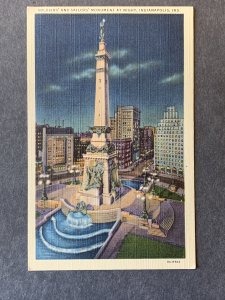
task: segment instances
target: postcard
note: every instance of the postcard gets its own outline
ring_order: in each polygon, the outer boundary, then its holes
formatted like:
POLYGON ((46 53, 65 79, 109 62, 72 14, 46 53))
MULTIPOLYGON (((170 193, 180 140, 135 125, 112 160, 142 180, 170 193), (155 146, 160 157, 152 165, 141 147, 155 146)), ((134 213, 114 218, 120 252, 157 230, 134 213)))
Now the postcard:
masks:
POLYGON ((194 154, 194 98, 193 7, 110 7, 27 7, 27 65, 28 101, 28 270, 115 270, 138 269, 195 269, 194 154))

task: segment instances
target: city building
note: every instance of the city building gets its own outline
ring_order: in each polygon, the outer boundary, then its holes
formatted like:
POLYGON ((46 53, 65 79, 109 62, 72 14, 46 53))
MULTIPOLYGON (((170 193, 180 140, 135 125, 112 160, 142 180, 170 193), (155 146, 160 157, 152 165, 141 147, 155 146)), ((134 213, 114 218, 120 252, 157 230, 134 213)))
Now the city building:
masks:
POLYGON ((74 132, 73 128, 69 127, 63 128, 65 127, 52 127, 47 124, 43 125, 36 125, 36 160, 42 162, 42 169, 44 173, 48 167, 51 167, 54 173, 63 173, 67 172, 68 166, 73 164, 73 152, 74 152, 73 148, 74 142, 73 140, 74 132))
POLYGON ((116 131, 116 117, 110 117, 110 125, 111 133, 110 131, 111 137, 112 141, 113 140, 117 138, 116 131))
MULTIPOLYGON (((72 134, 46 134, 46 166, 51 167, 55 173, 63 173, 68 171, 68 167, 72 165, 73 165, 74 149, 74 135, 72 134)), ((45 151, 42 152, 45 153, 45 151)))
POLYGON ((36 162, 41 161, 42 156, 43 140, 43 127, 44 129, 45 125, 37 125, 36 123, 36 162))
POLYGON ((154 139, 155 127, 145 126, 146 127, 140 128, 140 151, 141 155, 145 156, 147 158, 151 158, 153 157, 154 147, 154 139))
POLYGON ((79 136, 77 135, 74 136, 74 162, 79 165, 81 169, 83 168, 84 164, 83 154, 86 154, 86 150, 88 146, 90 143, 91 139, 90 135, 80 134, 79 136))
POLYGON ((154 160, 155 168, 159 170, 159 171, 163 173, 172 174, 180 176, 183 176, 184 165, 183 156, 183 119, 179 118, 178 113, 173 105, 172 107, 167 107, 167 109, 164 113, 164 117, 157 126, 156 131, 154 142, 154 160))
POLYGON ((42 160, 43 142, 43 129, 46 128, 45 130, 46 134, 73 134, 74 132, 73 128, 71 127, 59 127, 61 126, 56 127, 52 127, 47 124, 43 125, 40 125, 36 124, 36 161, 40 161, 42 160))
POLYGON ((132 164, 132 140, 129 138, 125 138, 123 139, 115 139, 111 142, 115 145, 117 154, 118 165, 118 169, 120 169, 120 170, 129 168, 132 164))
POLYGON ((115 116, 115 121, 116 125, 114 126, 116 133, 116 139, 123 139, 130 138, 132 141, 132 159, 133 161, 137 161, 140 157, 140 131, 139 133, 140 127, 140 112, 136 107, 132 106, 118 106, 117 109, 115 116))
POLYGON ((80 136, 79 136, 75 134, 74 137, 74 162, 79 162, 79 161, 82 157, 80 146, 80 136))

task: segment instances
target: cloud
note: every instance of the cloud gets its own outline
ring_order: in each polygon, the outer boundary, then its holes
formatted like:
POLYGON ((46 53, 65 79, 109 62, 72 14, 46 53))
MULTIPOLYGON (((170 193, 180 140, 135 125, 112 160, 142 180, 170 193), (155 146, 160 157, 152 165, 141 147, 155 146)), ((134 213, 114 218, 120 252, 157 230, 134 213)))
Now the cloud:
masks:
POLYGON ((89 79, 93 77, 95 73, 95 69, 94 68, 90 68, 88 69, 87 69, 83 71, 78 73, 74 73, 71 77, 72 79, 77 80, 83 79, 88 78, 86 79, 90 78, 89 79))
POLYGON ((119 76, 122 77, 126 77, 130 75, 132 72, 132 74, 135 73, 140 70, 149 70, 150 68, 157 67, 161 65, 161 62, 159 61, 144 61, 146 62, 138 63, 131 63, 122 68, 116 65, 112 65, 109 70, 109 73, 111 77, 115 77, 119 76))
POLYGON ((64 90, 60 85, 51 84, 47 86, 45 90, 47 92, 60 92, 64 90))
POLYGON ((119 50, 110 51, 110 54, 112 58, 113 58, 117 57, 121 59, 122 58, 126 57, 129 53, 129 50, 127 49, 117 49, 119 50))
MULTIPOLYGON (((135 75, 139 70, 147 70, 151 68, 156 67, 161 65, 161 61, 145 61, 147 62, 137 63, 131 63, 122 68, 115 64, 109 67, 109 74, 111 78, 118 77, 118 76, 122 77, 126 77, 131 75, 135 75)), ((75 73, 71 75, 71 79, 75 80, 88 79, 93 78, 95 74, 96 70, 93 68, 89 68, 87 69, 82 71, 78 73, 75 73)))
MULTIPOLYGON (((86 52, 79 55, 71 59, 67 60, 67 63, 71 64, 80 61, 87 61, 95 58, 95 53, 97 52, 93 50, 93 51, 86 52)), ((110 51, 110 56, 113 58, 117 57, 121 59, 122 58, 126 57, 128 55, 129 51, 128 49, 117 49, 119 50, 110 51)))
POLYGON ((95 51, 88 51, 90 52, 86 52, 79 55, 73 58, 68 60, 67 62, 70 64, 74 63, 75 62, 89 60, 94 58, 95 56, 95 51))
POLYGON ((173 85, 183 83, 183 73, 176 73, 172 75, 161 80, 160 83, 163 84, 175 84, 173 85))

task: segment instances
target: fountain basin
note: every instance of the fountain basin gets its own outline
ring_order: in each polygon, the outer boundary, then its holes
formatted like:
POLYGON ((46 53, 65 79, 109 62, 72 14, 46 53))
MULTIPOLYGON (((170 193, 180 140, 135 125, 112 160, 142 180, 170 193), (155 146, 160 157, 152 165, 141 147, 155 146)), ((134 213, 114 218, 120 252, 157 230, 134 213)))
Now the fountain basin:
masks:
POLYGON ((123 185, 126 186, 133 188, 137 190, 139 190, 140 187, 143 183, 144 182, 143 179, 133 180, 135 179, 131 180, 127 179, 123 179, 121 180, 123 185))
POLYGON ((81 212, 69 212, 69 214, 67 216, 66 223, 67 221, 68 225, 73 227, 76 228, 82 229, 86 228, 90 226, 92 226, 92 220, 90 216, 81 212))
POLYGON ((94 258, 101 247, 107 239, 112 228, 115 222, 99 223, 92 223, 91 216, 80 213, 69 212, 70 216, 65 216, 61 210, 56 213, 45 223, 36 229, 36 258, 41 260, 44 259, 89 259, 94 258), (72 225, 68 224, 72 221, 72 225), (78 226, 77 224, 83 224, 78 226))

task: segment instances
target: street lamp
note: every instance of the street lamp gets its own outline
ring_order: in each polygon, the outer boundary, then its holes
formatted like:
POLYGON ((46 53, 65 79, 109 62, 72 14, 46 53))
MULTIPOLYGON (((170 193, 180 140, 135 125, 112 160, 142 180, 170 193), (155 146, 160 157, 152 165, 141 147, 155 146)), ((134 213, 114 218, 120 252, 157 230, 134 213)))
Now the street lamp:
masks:
POLYGON ((143 203, 143 212, 141 214, 141 218, 146 219, 147 221, 148 217, 148 214, 146 206, 146 194, 138 194, 137 197, 137 199, 141 200, 143 203))
POLYGON ((43 183, 43 190, 41 200, 48 200, 47 192, 46 190, 46 186, 50 184, 52 182, 49 179, 50 175, 48 174, 42 173, 44 174, 40 174, 39 178, 38 185, 42 185, 43 183))
POLYGON ((150 173, 150 175, 149 179, 152 184, 152 195, 155 195, 155 183, 160 181, 158 177, 158 173, 154 172, 152 173, 150 173))
POLYGON ((75 165, 71 165, 68 169, 68 172, 72 174, 73 174, 73 178, 71 184, 76 184, 76 176, 80 174, 79 166, 75 165))
POLYGON ((146 167, 142 170, 142 174, 144 175, 144 186, 145 186, 147 182, 146 181, 148 173, 149 175, 150 169, 147 167, 146 167))
MULTIPOLYGON (((143 211, 141 217, 145 219, 148 219, 148 214, 146 206, 146 194, 149 192, 150 188, 150 184, 147 184, 147 186, 144 182, 144 184, 140 186, 139 191, 143 194, 138 194, 137 197, 139 199, 143 202, 143 211)), ((149 181, 150 178, 148 176, 147 180, 149 181)))
POLYGON ((148 217, 148 215, 146 207, 146 194, 145 194, 141 197, 141 201, 143 202, 144 207, 142 215, 143 218, 147 219, 148 217))

